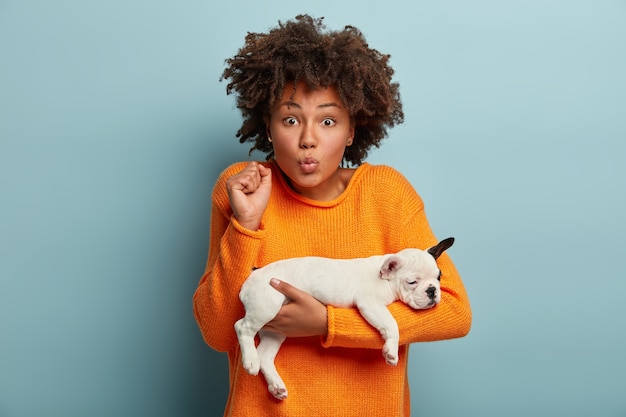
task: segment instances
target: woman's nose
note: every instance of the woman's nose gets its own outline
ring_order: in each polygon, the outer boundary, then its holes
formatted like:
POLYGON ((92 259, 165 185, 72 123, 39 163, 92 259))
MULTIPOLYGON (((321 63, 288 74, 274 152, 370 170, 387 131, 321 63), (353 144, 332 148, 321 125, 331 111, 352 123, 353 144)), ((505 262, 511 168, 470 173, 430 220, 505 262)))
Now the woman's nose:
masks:
POLYGON ((314 133, 311 128, 307 128, 303 129, 302 134, 300 140, 300 147, 304 149, 307 149, 314 148, 316 144, 316 141, 314 133))

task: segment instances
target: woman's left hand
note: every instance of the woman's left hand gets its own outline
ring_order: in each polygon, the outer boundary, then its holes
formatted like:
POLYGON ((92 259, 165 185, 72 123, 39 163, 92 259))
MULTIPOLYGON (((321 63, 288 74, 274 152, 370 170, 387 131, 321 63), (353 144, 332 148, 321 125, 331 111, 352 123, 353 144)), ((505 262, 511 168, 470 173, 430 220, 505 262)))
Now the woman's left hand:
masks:
POLYGON ((282 334, 288 337, 295 337, 318 336, 327 335, 327 310, 326 306, 310 295, 285 282, 273 278, 270 283, 274 288, 289 298, 289 302, 281 307, 280 311, 275 318, 266 324, 263 328, 267 330, 282 334))

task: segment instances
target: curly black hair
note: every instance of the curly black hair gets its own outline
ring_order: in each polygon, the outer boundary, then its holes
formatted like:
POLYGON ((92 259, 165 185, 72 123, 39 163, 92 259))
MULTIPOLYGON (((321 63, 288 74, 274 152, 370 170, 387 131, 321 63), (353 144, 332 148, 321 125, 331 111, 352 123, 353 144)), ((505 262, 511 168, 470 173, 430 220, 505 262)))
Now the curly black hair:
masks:
POLYGON ((390 56, 369 47, 361 31, 353 26, 347 26, 341 31, 329 31, 323 23, 323 18, 313 18, 308 15, 298 15, 295 19, 278 25, 267 33, 247 33, 244 45, 235 56, 226 60, 227 66, 219 80, 228 79, 227 94, 236 93, 236 104, 243 116, 243 123, 237 134, 241 143, 250 142, 254 143, 250 151, 258 150, 267 154, 267 160, 273 158, 273 149, 268 139, 265 122, 275 101, 281 98, 285 85, 290 82, 296 83, 302 81, 311 89, 335 86, 355 125, 355 142, 345 150, 343 161, 353 165, 360 165, 367 155, 372 146, 379 147, 381 140, 387 136, 387 129, 403 122, 404 118, 398 83, 391 81, 394 71, 388 64, 390 56))

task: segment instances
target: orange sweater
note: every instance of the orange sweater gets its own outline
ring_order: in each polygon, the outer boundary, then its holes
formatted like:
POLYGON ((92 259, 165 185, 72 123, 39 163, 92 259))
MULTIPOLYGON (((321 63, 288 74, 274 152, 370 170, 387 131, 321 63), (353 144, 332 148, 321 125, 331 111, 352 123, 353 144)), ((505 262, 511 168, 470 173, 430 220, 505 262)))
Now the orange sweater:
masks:
POLYGON ((441 283, 442 301, 437 307, 422 311, 413 310, 399 301, 388 306, 400 326, 400 358, 397 367, 386 365, 381 352, 383 341, 379 333, 361 317, 357 310, 328 307, 328 332, 327 337, 287 338, 276 358, 276 366, 289 391, 289 397, 282 402, 274 399, 268 391, 263 376, 250 376, 242 367, 239 347, 233 325, 245 312, 238 298, 240 287, 252 269, 280 259, 312 255, 339 258, 364 257, 395 252, 407 247, 426 248, 438 242, 427 221, 421 199, 407 180, 391 167, 363 164, 355 172, 347 188, 337 199, 327 202, 312 201, 297 194, 290 189, 275 163, 266 163, 273 171, 272 194, 259 231, 246 230, 233 218, 225 186, 226 179, 244 168, 244 162, 228 167, 218 180, 212 195, 211 230, 207 268, 194 295, 194 313, 206 343, 215 350, 229 353, 230 387, 225 416, 239 417, 278 416, 303 417, 410 416, 410 400, 407 373, 408 343, 463 337, 468 333, 471 325, 471 310, 463 284, 451 260, 445 253, 438 260, 442 273, 441 283))

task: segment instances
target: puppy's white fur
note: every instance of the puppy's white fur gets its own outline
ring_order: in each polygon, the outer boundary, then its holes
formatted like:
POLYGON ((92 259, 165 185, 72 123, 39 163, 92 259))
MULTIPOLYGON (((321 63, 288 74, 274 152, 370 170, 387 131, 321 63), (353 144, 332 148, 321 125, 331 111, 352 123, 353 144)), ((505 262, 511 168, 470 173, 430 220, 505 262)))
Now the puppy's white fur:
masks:
POLYGON ((351 259, 334 259, 318 257, 291 258, 275 262, 253 271, 241 287, 240 298, 246 309, 245 317, 235 323, 235 328, 241 348, 243 367, 254 376, 261 370, 268 384, 268 388, 274 397, 281 400, 287 397, 287 389, 275 367, 274 360, 286 336, 261 329, 264 325, 273 319, 288 300, 284 295, 270 286, 269 281, 275 277, 310 294, 324 304, 340 307, 357 307, 364 318, 378 330, 384 340, 383 355, 388 364, 396 365, 398 361, 399 330, 396 322, 386 306, 399 299, 414 309, 427 309, 439 303, 441 297, 439 279, 441 274, 435 259, 453 244, 455 238, 449 238, 426 250, 409 248, 393 254, 351 259), (260 339, 259 346, 255 347, 254 337, 258 332, 260 339))

